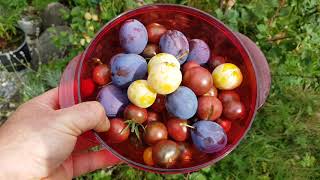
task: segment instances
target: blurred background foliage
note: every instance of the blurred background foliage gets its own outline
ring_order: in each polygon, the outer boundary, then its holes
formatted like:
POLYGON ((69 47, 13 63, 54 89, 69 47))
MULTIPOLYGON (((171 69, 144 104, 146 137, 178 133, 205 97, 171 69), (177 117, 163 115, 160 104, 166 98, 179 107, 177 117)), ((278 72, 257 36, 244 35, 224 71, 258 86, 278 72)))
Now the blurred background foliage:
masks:
MULTIPOLYGON (((56 61, 48 65, 43 65, 36 71, 29 72, 22 92, 25 101, 50 88, 57 86, 61 73, 68 62, 78 53, 82 52, 96 32, 108 21, 124 11, 147 4, 156 3, 174 3, 192 6, 207 12, 221 20, 235 31, 238 31, 248 36, 258 44, 267 57, 272 73, 272 88, 267 102, 259 112, 248 135, 232 153, 216 164, 195 173, 180 175, 160 175, 144 172, 122 165, 94 172, 78 178, 79 180, 86 179, 190 179, 202 180, 215 179, 320 179, 320 85, 320 5, 319 0, 198 0, 67 0, 61 1, 71 9, 70 13, 65 12, 63 17, 69 21, 72 32, 71 36, 61 35, 54 38, 55 43, 62 48, 71 43, 67 56, 60 61, 56 61)), ((54 0, 32 0, 33 5, 41 9, 54 0)))

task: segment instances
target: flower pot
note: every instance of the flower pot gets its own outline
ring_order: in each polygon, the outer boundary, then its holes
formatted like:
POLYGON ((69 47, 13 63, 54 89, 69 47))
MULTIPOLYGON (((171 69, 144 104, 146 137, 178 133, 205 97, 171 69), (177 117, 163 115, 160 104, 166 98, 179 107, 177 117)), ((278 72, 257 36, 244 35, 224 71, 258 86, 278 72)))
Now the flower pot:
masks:
POLYGON ((145 165, 143 161, 141 152, 136 151, 134 146, 127 142, 116 144, 108 144, 100 134, 93 132, 88 132, 80 138, 82 143, 95 143, 100 144, 120 159, 131 166, 147 171, 159 173, 171 174, 192 172, 213 164, 217 162, 226 156, 237 147, 240 142, 249 130, 254 119, 255 115, 258 110, 264 103, 269 93, 271 80, 268 64, 263 54, 256 44, 244 35, 230 30, 226 25, 210 15, 197 9, 178 5, 159 4, 155 5, 144 6, 124 13, 107 23, 97 34, 90 44, 83 53, 73 59, 66 68, 62 76, 59 89, 59 103, 61 108, 68 107, 89 100, 94 100, 95 96, 87 98, 83 96, 80 90, 82 79, 92 78, 92 70, 94 66, 92 60, 98 58, 105 63, 109 62, 112 56, 122 51, 119 44, 118 35, 119 29, 123 22, 129 19, 136 19, 146 25, 155 22, 159 23, 167 27, 167 29, 176 29, 182 32, 191 39, 196 38, 206 41, 214 54, 220 55, 226 57, 230 62, 235 64, 241 69, 244 80, 241 86, 236 90, 240 95, 243 102, 247 110, 245 118, 233 124, 228 134, 228 143, 223 150, 216 153, 201 156, 194 158, 193 162, 183 167, 164 168, 145 165))
POLYGON ((3 51, 5 52, 0 51, 0 59, 1 65, 2 65, 9 71, 14 71, 14 70, 18 71, 23 69, 26 67, 26 63, 31 61, 31 57, 29 48, 26 42, 26 37, 24 33, 21 29, 17 28, 17 32, 18 31, 20 32, 16 34, 22 34, 23 36, 23 40, 21 44, 17 44, 17 48, 13 50, 9 51, 3 51))

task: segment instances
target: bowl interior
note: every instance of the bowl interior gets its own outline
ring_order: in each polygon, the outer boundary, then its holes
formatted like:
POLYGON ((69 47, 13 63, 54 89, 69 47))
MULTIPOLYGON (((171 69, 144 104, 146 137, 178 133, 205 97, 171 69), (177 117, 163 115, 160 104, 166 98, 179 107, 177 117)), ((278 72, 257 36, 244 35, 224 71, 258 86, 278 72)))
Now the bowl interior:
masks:
MULTIPOLYGON (((103 136, 98 135, 98 139, 110 150, 118 157, 131 165, 145 170, 166 173, 177 173, 194 171, 216 162, 225 156, 234 149, 250 127, 256 110, 256 82, 255 73, 248 54, 240 42, 231 31, 220 22, 211 16, 192 8, 174 5, 153 5, 144 7, 124 13, 113 20, 103 27, 85 51, 80 64, 79 71, 77 75, 79 84, 81 79, 91 78, 93 66, 93 59, 98 58, 108 65, 112 56, 123 51, 119 44, 118 32, 123 22, 128 19, 137 19, 145 25, 155 22, 162 24, 168 29, 175 29, 184 33, 188 39, 198 38, 206 41, 211 49, 211 53, 218 55, 227 57, 228 61, 237 65, 241 69, 244 79, 242 85, 235 90, 240 94, 242 102, 246 105, 246 117, 240 121, 234 121, 231 129, 228 134, 228 144, 223 150, 217 153, 209 154, 204 154, 200 153, 196 155, 192 162, 185 164, 179 164, 169 169, 144 165, 142 155, 144 149, 135 145, 129 140, 120 144, 108 144, 103 141, 103 136)), ((81 96, 80 90, 78 89, 79 101, 95 100, 95 96, 85 98, 81 96)), ((99 90, 99 89, 96 90, 96 94, 99 90)))

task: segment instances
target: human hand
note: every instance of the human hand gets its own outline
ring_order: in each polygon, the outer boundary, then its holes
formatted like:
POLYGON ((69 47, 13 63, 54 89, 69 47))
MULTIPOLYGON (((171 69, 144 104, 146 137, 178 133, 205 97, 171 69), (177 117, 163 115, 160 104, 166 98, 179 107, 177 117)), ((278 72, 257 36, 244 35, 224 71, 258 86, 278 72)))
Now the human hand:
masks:
POLYGON ((113 156, 109 151, 103 150, 96 152, 80 151, 91 147, 89 146, 81 147, 81 149, 74 150, 78 137, 83 133, 89 130, 93 129, 98 132, 103 132, 108 130, 110 125, 103 108, 98 102, 85 102, 66 109, 58 109, 58 89, 56 88, 39 96, 20 106, 17 110, 0 128, 0 179, 69 179, 94 170, 119 163, 119 159, 113 156))

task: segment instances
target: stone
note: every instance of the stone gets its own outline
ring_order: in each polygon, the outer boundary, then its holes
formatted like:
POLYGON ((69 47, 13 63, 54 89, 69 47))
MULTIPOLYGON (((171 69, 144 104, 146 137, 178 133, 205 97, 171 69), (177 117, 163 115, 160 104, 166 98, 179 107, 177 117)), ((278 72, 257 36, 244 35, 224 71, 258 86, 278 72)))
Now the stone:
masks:
POLYGON ((44 11, 41 15, 41 17, 43 24, 44 29, 45 29, 52 26, 56 26, 67 25, 67 21, 63 19, 62 15, 63 15, 62 11, 70 12, 70 10, 62 4, 57 2, 55 2, 48 4, 48 5, 44 11))

